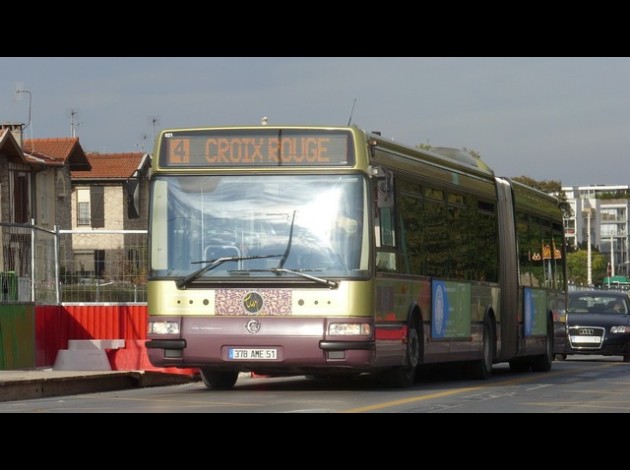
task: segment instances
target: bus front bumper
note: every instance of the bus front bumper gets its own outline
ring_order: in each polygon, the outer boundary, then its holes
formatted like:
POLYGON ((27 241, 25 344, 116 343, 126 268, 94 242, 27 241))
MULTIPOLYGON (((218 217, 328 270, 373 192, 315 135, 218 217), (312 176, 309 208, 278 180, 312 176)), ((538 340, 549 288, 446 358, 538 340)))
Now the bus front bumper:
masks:
POLYGON ((308 373, 320 368, 343 368, 367 370, 374 366, 376 345, 373 336, 373 325, 370 329, 370 335, 332 336, 328 334, 330 322, 365 322, 369 320, 351 317, 330 319, 285 317, 220 317, 188 318, 169 317, 169 321, 181 321, 181 335, 175 336, 150 334, 146 346, 150 362, 157 367, 207 367, 230 368, 240 370, 252 370, 269 369, 308 373), (252 327, 252 321, 256 322, 256 326, 252 327))

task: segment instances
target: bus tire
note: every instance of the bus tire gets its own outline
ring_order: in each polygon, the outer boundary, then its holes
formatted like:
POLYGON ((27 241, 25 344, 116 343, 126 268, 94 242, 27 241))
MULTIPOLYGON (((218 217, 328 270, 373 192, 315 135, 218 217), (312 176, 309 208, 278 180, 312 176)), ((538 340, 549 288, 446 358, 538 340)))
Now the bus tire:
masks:
POLYGON ((483 331, 482 358, 467 365, 467 376, 472 379, 485 380, 489 379, 492 373, 492 368, 494 360, 494 323, 490 320, 485 320, 483 324, 483 331))
POLYGON ((520 373, 521 372, 526 372, 530 370, 531 368, 531 360, 527 359, 515 359, 509 361, 509 366, 511 371, 514 372, 520 373))
POLYGON ((231 389, 235 384, 238 378, 239 373, 235 371, 221 371, 210 369, 200 369, 200 375, 204 384, 208 389, 219 390, 224 390, 231 389))
POLYGON ((533 372, 547 372, 551 370, 553 361, 555 356, 554 352, 553 329, 553 324, 550 318, 547 325, 547 332, 545 354, 535 357, 531 364, 531 368, 533 372))
POLYGON ((394 388, 407 388, 413 385, 416 375, 416 371, 422 357, 423 340, 419 330, 418 322, 414 319, 409 322, 407 331, 406 344, 406 353, 404 363, 386 371, 381 376, 381 380, 386 386, 394 388))

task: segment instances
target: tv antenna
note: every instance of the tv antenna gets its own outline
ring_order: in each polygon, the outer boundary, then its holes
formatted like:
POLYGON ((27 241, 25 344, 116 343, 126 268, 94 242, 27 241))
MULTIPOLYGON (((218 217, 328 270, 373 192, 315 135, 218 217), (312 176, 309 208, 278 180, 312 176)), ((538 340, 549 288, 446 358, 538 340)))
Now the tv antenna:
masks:
MULTIPOLYGON (((16 101, 20 101, 23 94, 28 94, 29 103, 28 104, 28 122, 23 128, 23 130, 29 127, 32 123, 31 118, 31 113, 32 95, 29 90, 25 90, 22 82, 17 82, 15 90, 15 97, 16 101)), ((31 140, 33 139, 32 126, 30 131, 31 135, 31 140)))
POLYGON ((142 134, 140 137, 142 142, 136 145, 140 150, 142 152, 144 152, 145 144, 148 137, 148 135, 146 134, 142 134))
POLYGON ((355 107, 357 99, 355 98, 353 102, 352 109, 351 107, 351 112, 349 117, 348 124, 346 125, 350 126, 352 120, 353 114, 355 107))
MULTIPOLYGON (((160 121, 160 116, 156 115, 153 115, 148 117, 148 121, 151 126, 152 126, 153 132, 153 141, 155 141, 156 135, 156 127, 159 125, 160 121)), ((146 135, 145 138, 146 140, 146 135)))
POLYGON ((66 113, 70 120, 70 123, 71 135, 73 138, 77 136, 77 129, 80 124, 82 124, 78 120, 78 110, 70 108, 66 113))

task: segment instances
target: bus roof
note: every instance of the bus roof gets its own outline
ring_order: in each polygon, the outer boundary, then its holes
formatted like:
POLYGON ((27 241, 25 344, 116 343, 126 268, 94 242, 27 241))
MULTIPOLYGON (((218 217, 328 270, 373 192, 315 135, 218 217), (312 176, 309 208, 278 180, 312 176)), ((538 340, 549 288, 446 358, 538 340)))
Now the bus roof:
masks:
MULTIPOLYGON (((279 130, 329 131, 333 132, 347 131, 353 134, 356 141, 363 141, 368 145, 391 154, 396 154, 411 160, 417 159, 427 163, 466 173, 470 173, 487 178, 494 178, 494 171, 482 160, 461 149, 445 147, 432 147, 428 149, 398 142, 382 136, 377 132, 368 132, 353 124, 349 126, 303 125, 247 125, 239 126, 235 125, 163 129, 160 133, 153 156, 157 157, 165 141, 164 139, 174 134, 196 133, 220 131, 232 132, 237 131, 259 131, 265 129, 270 131, 279 130)), ((154 157, 154 162, 158 164, 154 157)))
POLYGON ((365 133, 374 146, 389 153, 398 154, 413 158, 421 159, 426 162, 467 173, 472 173, 489 178, 494 178, 494 171, 482 160, 461 149, 446 147, 431 147, 427 149, 417 146, 414 147, 407 144, 400 143, 383 137, 379 134, 375 133, 365 133))

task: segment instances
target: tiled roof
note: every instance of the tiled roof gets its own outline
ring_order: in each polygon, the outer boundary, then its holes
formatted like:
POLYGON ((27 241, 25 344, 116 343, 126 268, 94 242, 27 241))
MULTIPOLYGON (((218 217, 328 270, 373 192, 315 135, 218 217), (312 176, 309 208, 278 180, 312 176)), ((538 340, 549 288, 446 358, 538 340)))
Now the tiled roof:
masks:
POLYGON ((72 170, 89 169, 89 164, 83 151, 80 145, 78 137, 68 137, 64 138, 57 138, 35 139, 25 140, 23 144, 22 148, 29 161, 41 162, 45 164, 54 165, 63 165, 68 163, 72 170))
POLYGON ((104 154, 98 153, 88 153, 86 156, 91 165, 92 169, 88 171, 72 171, 71 176, 73 180, 92 179, 126 179, 132 176, 139 167, 145 154, 141 152, 129 152, 127 153, 104 154))
POLYGON ((63 162, 69 157, 74 147, 78 142, 78 138, 59 138, 39 139, 25 140, 22 147, 24 152, 36 156, 44 155, 50 158, 63 162))

